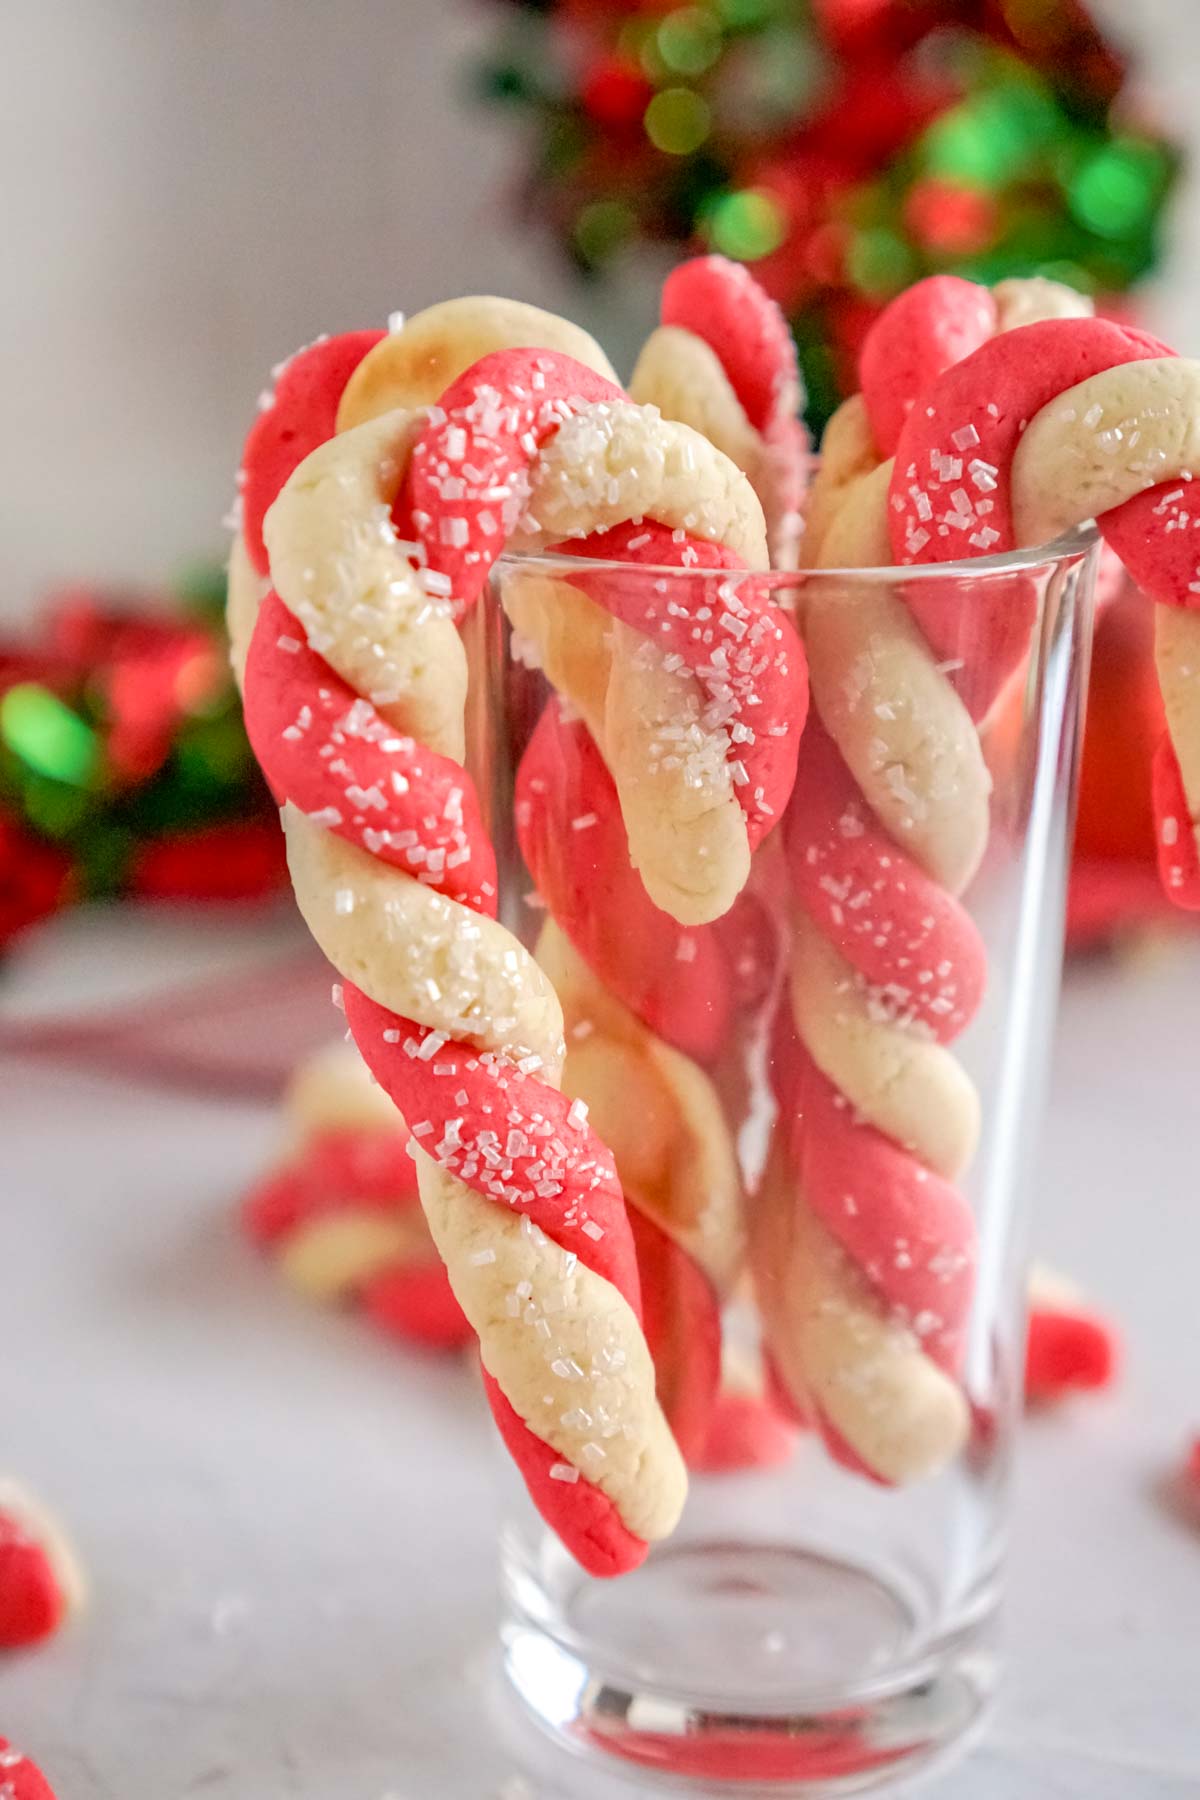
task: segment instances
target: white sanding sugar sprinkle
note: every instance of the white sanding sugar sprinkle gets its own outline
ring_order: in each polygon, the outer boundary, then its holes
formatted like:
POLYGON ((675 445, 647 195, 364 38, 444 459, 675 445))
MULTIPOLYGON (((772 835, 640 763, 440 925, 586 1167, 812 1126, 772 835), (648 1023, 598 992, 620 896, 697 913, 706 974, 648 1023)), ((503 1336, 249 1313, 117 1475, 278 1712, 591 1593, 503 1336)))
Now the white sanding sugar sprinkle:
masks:
POLYGON ((469 1260, 473 1266, 484 1266, 496 1262, 496 1254, 494 1249, 488 1248, 473 1253, 469 1260))
POLYGON ((549 1469, 550 1478, 568 1484, 573 1484, 579 1481, 579 1471, 570 1464, 565 1462, 555 1462, 549 1469))

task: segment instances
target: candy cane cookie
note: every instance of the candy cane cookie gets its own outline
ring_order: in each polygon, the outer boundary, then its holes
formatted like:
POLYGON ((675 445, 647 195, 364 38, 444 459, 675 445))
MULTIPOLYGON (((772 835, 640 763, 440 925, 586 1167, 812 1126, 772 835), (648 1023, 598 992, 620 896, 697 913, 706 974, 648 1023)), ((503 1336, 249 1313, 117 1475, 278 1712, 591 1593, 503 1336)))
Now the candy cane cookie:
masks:
POLYGON ((633 399, 657 406, 665 416, 695 426, 748 475, 763 505, 773 565, 793 568, 799 541, 810 443, 800 417, 803 394, 795 345, 783 313, 743 265, 713 254, 679 265, 662 288, 661 323, 644 345, 629 383, 633 399))
MULTIPOLYGON (((975 871, 987 839, 990 782, 976 728, 1021 650, 1018 627, 972 641, 966 667, 931 643, 905 599, 884 583, 810 582, 804 606, 813 695, 822 724, 807 733, 785 835, 796 907, 787 1014, 800 1048, 776 1059, 797 1071, 782 1082, 782 1148, 774 1162, 756 1257, 775 1366, 799 1411, 813 1414, 838 1458, 886 1482, 932 1474, 963 1447, 971 1420, 955 1374, 971 1293, 974 1244, 970 1213, 953 1183, 969 1161, 978 1131, 979 1099, 948 1046, 970 1021, 982 995, 986 965, 979 935, 956 898, 975 871)), ((816 566, 867 566, 890 561, 885 502, 891 464, 877 463, 873 422, 865 402, 845 419, 837 451, 848 474, 837 503, 817 515, 816 566)), ((917 378, 900 354, 906 345, 919 368, 935 364, 996 324, 995 303, 969 284, 949 284, 961 317, 939 323, 931 308, 943 289, 928 282, 895 308, 902 328, 879 377, 895 369, 904 385, 917 378)), ((897 338, 885 312, 879 334, 897 338)))
POLYGON ((733 995, 725 953, 713 926, 685 929, 652 906, 629 862, 616 795, 582 721, 565 722, 553 701, 544 713, 518 771, 516 817, 522 853, 549 915, 535 950, 563 1005, 567 1031, 563 1089, 588 1109, 589 1120, 612 1151, 631 1212, 641 1277, 646 1331, 655 1362, 658 1396, 687 1461, 706 1440, 720 1376, 720 1304, 741 1265, 743 1232, 741 1187, 734 1148, 717 1090, 707 1071, 729 1028, 733 995))
POLYGON ((389 413, 325 443, 293 474, 267 518, 273 592, 261 607, 245 675, 250 736, 285 806, 290 858, 301 909, 326 952, 347 977, 346 1014, 367 1060, 414 1130, 423 1204, 461 1305, 479 1334, 492 1408, 540 1507, 587 1566, 610 1573, 634 1565, 673 1524, 684 1494, 682 1465, 653 1396, 652 1372, 639 1326, 631 1242, 610 1156, 555 1087, 561 1063, 561 1012, 544 974, 493 920, 495 873, 461 755, 462 646, 453 623, 476 598, 492 560, 518 524, 533 543, 610 528, 633 512, 754 556, 761 541, 761 516, 741 476, 696 435, 634 407, 592 372, 555 355, 517 351, 486 358, 446 393, 428 421, 389 413), (344 668, 378 696, 373 702, 343 677, 344 668))
MULTIPOLYGON (((1097 319, 1041 322, 991 341, 942 376, 911 415, 900 438, 890 487, 888 523, 895 554, 906 562, 938 562, 974 549, 991 553, 1048 540, 1092 517, 1139 587, 1156 601, 1156 659, 1167 718, 1167 734, 1158 752, 1154 783, 1161 874, 1167 894, 1184 908, 1200 908, 1200 679, 1194 653, 1200 646, 1196 608, 1200 601, 1200 514, 1190 507, 1190 485, 1200 452, 1200 368, 1141 332, 1097 319)), ((925 630, 937 635, 941 622, 926 615, 925 630)), ((922 611, 922 587, 916 586, 912 605, 922 611)))
MULTIPOLYGON (((368 1281, 369 1266, 385 1263, 398 1222, 345 1205, 329 1216, 333 1193, 319 1175, 345 1169, 346 1145, 337 1144, 317 1162, 278 1172, 255 1197, 248 1216, 255 1234, 283 1247, 285 1273, 305 1287, 339 1290, 358 1282, 368 1308, 389 1295, 398 1303, 406 1297, 398 1271, 392 1278, 383 1268, 368 1281), (286 1236, 277 1216, 282 1183, 291 1199, 297 1182, 304 1188, 309 1213, 319 1200, 321 1217, 297 1222, 289 1205, 286 1236), (270 1218, 264 1225, 259 1202, 266 1204, 270 1218)), ((508 336, 515 344, 536 338, 568 348, 588 348, 560 335, 577 331, 562 322, 503 301, 445 302, 378 342, 357 367, 336 408, 339 426, 355 425, 389 406, 436 398, 438 380, 477 350, 508 336)), ((703 1210, 710 1238, 734 1235, 734 1182, 727 1129, 706 1088, 706 1077, 664 1044, 643 1074, 652 1075, 677 1120, 675 1151, 682 1137, 687 1153, 670 1155, 671 1183, 658 1176, 656 1212, 678 1218, 677 1237, 663 1236, 649 1223, 638 1232, 639 1247, 669 1283, 671 1296, 688 1297, 688 1310, 695 1313, 699 1297, 711 1294, 704 1276, 689 1274, 675 1241, 688 1233, 687 1212, 703 1210), (698 1177, 689 1190, 685 1171, 698 1177)), ((687 1402, 669 1408, 675 1428, 682 1432, 684 1412, 700 1425, 709 1364, 715 1370, 714 1332, 699 1332, 711 1353, 690 1356, 686 1381, 663 1370, 659 1385, 687 1402)), ((637 1188, 647 1193, 648 1159, 643 1138, 630 1160, 637 1188)), ((677 1311, 668 1296, 655 1295, 651 1326, 677 1311)), ((664 554, 696 558, 697 551, 675 544, 676 531, 664 554)), ((600 1039, 594 1041, 585 1060, 594 1073, 600 1061, 600 1039)), ((595 346, 590 346, 592 367, 604 362, 595 346)), ((398 1321, 402 1330, 410 1323, 404 1311, 398 1321)), ((723 1260, 713 1249, 710 1266, 723 1260)), ((328 429, 328 404, 321 423, 328 429)))

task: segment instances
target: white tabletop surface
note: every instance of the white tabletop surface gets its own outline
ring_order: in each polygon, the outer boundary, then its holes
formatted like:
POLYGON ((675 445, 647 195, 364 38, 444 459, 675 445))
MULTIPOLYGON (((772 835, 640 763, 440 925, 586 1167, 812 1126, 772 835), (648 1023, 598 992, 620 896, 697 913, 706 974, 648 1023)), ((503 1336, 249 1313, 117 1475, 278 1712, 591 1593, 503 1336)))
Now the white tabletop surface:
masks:
MULTIPOLYGON (((495 1719, 487 1676, 494 1598, 489 1498, 494 1469, 477 1398, 463 1368, 397 1351, 350 1318, 313 1314, 281 1290, 237 1236, 230 1219, 233 1197, 273 1149, 275 1122, 266 1102, 143 1089, 129 1080, 10 1058, 0 1061, 4 1347, 0 1360, 0 1460, 67 1517, 92 1580, 90 1610, 50 1647, 0 1663, 0 1729, 42 1761, 62 1800, 567 1800, 590 1793, 583 1777, 495 1719)), ((940 1800, 1169 1800, 1200 1795, 1200 1524, 1171 1507, 1162 1483, 1200 1417, 1196 1319, 1200 1221, 1194 1166, 1200 1135, 1194 1020, 1200 1013, 1200 944, 1177 942, 1149 956, 1073 970, 1066 989, 1040 1173, 1039 1251, 1081 1280, 1123 1320, 1130 1349, 1121 1389, 1027 1426, 1009 1606, 1010 1675, 982 1747, 923 1791, 940 1800)), ((109 978, 170 950, 170 933, 144 938, 127 923, 90 929, 89 955, 107 945, 109 978)), ((63 957, 41 952, 11 990, 23 1004, 60 1005, 63 957)))

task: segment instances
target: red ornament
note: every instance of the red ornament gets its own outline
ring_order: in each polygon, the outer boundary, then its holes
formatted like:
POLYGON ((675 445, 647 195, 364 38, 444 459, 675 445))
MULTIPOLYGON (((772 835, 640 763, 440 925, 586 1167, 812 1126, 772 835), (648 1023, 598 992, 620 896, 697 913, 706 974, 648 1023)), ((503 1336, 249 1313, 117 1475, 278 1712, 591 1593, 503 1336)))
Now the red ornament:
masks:
POLYGON ((640 131, 646 107, 655 90, 637 67, 620 58, 606 58, 594 65, 581 82, 580 98, 583 108, 597 124, 619 133, 640 131))
POLYGON ((206 826, 197 830, 169 835, 141 846, 135 852, 129 875, 130 890, 141 898, 183 901, 219 900, 240 901, 256 900, 277 891, 286 882, 286 863, 283 840, 274 819, 253 819, 206 826))
POLYGON ((52 914, 67 901, 71 889, 72 862, 64 851, 35 837, 14 820, 0 815, 0 947, 12 940, 18 933, 52 914))
POLYGON ((904 211, 905 223, 915 239, 928 251, 939 255, 960 256, 976 253, 992 242, 997 230, 998 214, 995 199, 982 191, 931 178, 915 184, 906 201, 904 211))
POLYGON ((849 230, 838 214, 839 204, 853 179, 847 167, 835 158, 794 150, 779 158, 749 164, 739 174, 737 185, 762 191, 778 204, 787 226, 779 248, 751 264, 755 278, 786 311, 798 309, 816 289, 825 284, 825 270, 836 265, 839 280, 849 230))

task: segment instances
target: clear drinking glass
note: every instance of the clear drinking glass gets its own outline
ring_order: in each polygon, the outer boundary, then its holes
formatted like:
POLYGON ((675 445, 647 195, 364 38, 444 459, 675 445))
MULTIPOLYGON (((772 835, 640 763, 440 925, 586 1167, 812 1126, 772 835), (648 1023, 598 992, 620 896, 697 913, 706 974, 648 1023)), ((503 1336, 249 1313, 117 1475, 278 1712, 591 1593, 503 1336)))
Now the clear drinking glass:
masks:
MULTIPOLYGON (((968 697, 973 666, 994 653, 997 618, 1023 619, 1008 681, 977 727, 991 786, 987 846, 960 898, 986 949, 986 984, 975 1017, 943 1046, 979 1094, 978 1138, 966 1169, 949 1183, 974 1226, 976 1261, 957 1350, 941 1363, 941 1397, 960 1409, 958 1439, 914 1479, 884 1484, 837 1458, 838 1438, 807 1421, 783 1464, 693 1474, 681 1525, 635 1572, 607 1582, 586 1576, 536 1516, 516 1482, 502 1535, 503 1655, 508 1679, 533 1718, 570 1749, 655 1785, 772 1793, 854 1793, 924 1765, 961 1737, 979 1716, 997 1680, 995 1631, 1022 1382, 1028 1167, 1058 986, 1065 881, 1089 645, 1096 539, 1086 531, 1034 552, 912 570, 798 572, 760 577, 798 621, 863 619, 865 654, 878 618, 918 590, 953 641, 936 674, 968 697)), ((666 969, 639 952, 602 866, 574 889, 575 918, 556 922, 520 854, 531 803, 551 809, 545 842, 570 842, 610 823, 574 813, 582 721, 560 735, 550 777, 532 797, 518 779, 535 727, 556 694, 511 623, 567 586, 595 596, 598 583, 655 582, 663 600, 696 614, 729 576, 542 557, 504 560, 467 631, 472 668, 468 750, 498 849, 503 920, 559 972, 564 936, 576 983, 565 999, 569 1051, 566 1084, 586 1098, 601 1136, 611 1126, 631 1213, 655 1215, 643 1269, 648 1321, 665 1345, 659 1387, 694 1452, 702 1434, 685 1392, 712 1353, 711 1335, 690 1308, 696 1291, 662 1250, 665 1205, 690 1244, 709 1194, 688 1192, 689 1131, 663 1140, 662 1095, 635 1052, 657 1053, 645 1020, 688 998, 688 984, 712 978, 712 959, 682 951, 666 969), (643 1016, 624 1063, 596 1064, 596 1037, 613 1030, 600 989, 624 954, 620 1020, 643 1016), (588 969, 585 956, 602 940, 607 970, 588 969)), ((736 1155, 740 1206, 755 1255, 727 1273, 721 1298, 724 1378, 760 1409, 781 1391, 760 1353, 793 1332, 789 1305, 806 1306, 804 1244, 775 1259, 772 1232, 809 1176, 806 1150, 793 1152, 780 1108, 779 1013, 795 1019, 791 992, 800 905, 780 829, 755 851, 748 890, 724 921, 706 928, 730 975, 718 1040, 691 1059, 712 1127, 736 1155)), ((858 1299, 899 1333, 887 1342, 900 1358, 926 1354, 922 1321, 902 1316, 862 1269, 858 1299)), ((897 1028, 930 1042, 934 1033, 904 1014, 897 1028)), ((697 1157, 699 1187, 712 1177, 712 1158, 697 1157)), ((814 719, 823 700, 814 660, 814 719)), ((846 1105, 851 1134, 865 1123, 846 1105)))

